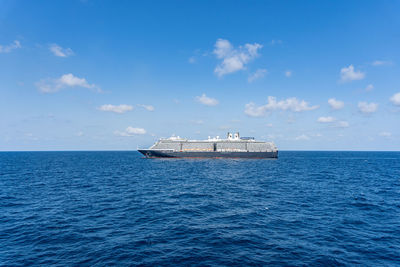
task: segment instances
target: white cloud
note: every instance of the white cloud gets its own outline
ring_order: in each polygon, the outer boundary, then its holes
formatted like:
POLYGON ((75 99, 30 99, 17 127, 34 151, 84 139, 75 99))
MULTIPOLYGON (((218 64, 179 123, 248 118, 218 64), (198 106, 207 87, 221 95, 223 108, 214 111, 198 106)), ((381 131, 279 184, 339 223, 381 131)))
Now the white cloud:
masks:
POLYGON ((321 123, 330 123, 335 121, 337 120, 333 117, 327 116, 329 117, 319 117, 317 121, 321 123))
POLYGON ((121 132, 119 131, 115 131, 114 134, 118 136, 129 137, 129 136, 140 135, 146 134, 146 130, 142 128, 135 128, 130 126, 126 128, 125 131, 121 132))
POLYGON ((364 79, 365 75, 366 74, 360 71, 355 71, 353 65, 349 65, 348 67, 343 67, 340 72, 342 82, 347 82, 355 80, 359 80, 364 79))
POLYGON ((379 137, 380 136, 388 138, 392 136, 392 133, 388 132, 383 132, 379 133, 379 137))
POLYGON ((345 128, 349 127, 349 123, 346 121, 338 121, 335 126, 336 127, 341 128, 345 128))
POLYGON ((295 140, 310 140, 310 137, 304 134, 301 135, 296 137, 295 140))
POLYGON ((77 77, 70 73, 69 74, 65 74, 60 77, 61 78, 55 79, 44 79, 36 83, 36 85, 41 92, 46 93, 51 93, 58 92, 58 91, 67 87, 81 87, 91 89, 93 89, 99 92, 102 90, 94 84, 90 84, 85 80, 87 79, 77 77))
POLYGON ((219 101, 213 98, 208 97, 204 94, 201 95, 203 96, 197 96, 196 99, 198 102, 204 105, 211 106, 216 106, 219 102, 219 101))
POLYGON ((374 88, 375 87, 371 84, 370 84, 366 86, 365 91, 372 91, 374 88))
POLYGON ((360 111, 360 112, 368 114, 368 113, 372 113, 377 111, 378 105, 379 104, 375 103, 360 102, 358 103, 358 107, 360 111))
POLYGON ((257 43, 251 44, 246 44, 235 49, 229 41, 222 39, 218 39, 216 42, 214 51, 213 52, 217 58, 223 61, 215 68, 214 72, 220 77, 224 75, 245 69, 246 64, 258 56, 258 51, 263 46, 257 43))
POLYGON ((279 101, 276 100, 276 97, 270 96, 268 98, 267 104, 258 107, 255 103, 251 102, 245 105, 245 114, 254 117, 260 117, 265 115, 267 111, 280 110, 289 110, 294 112, 298 112, 317 109, 319 106, 309 106, 309 104, 303 100, 301 101, 294 97, 279 101))
POLYGON ((189 58, 188 61, 191 65, 192 64, 196 63, 196 58, 193 56, 189 58))
POLYGON ((328 103, 331 107, 333 109, 338 110, 343 108, 344 106, 344 102, 342 101, 337 100, 334 98, 330 98, 328 101, 328 103))
POLYGON ((248 77, 248 82, 252 82, 258 79, 263 77, 267 74, 267 70, 265 69, 258 69, 257 71, 248 77))
POLYGON ((278 40, 272 39, 274 40, 271 40, 270 44, 273 45, 278 44, 282 44, 282 40, 276 39, 278 40))
POLYGON ((390 100, 394 105, 399 106, 400 106, 400 92, 395 94, 390 98, 390 100))
POLYGON ((85 136, 83 135, 85 134, 81 131, 80 131, 75 134, 75 135, 79 137, 85 136))
POLYGON ((371 65, 376 66, 391 65, 392 63, 391 61, 377 60, 371 63, 373 64, 371 65))
POLYGON ((192 123, 202 125, 200 124, 204 124, 204 121, 202 120, 191 120, 192 123))
POLYGON ((288 70, 286 71, 285 72, 285 76, 287 77, 291 77, 292 75, 292 71, 288 70))
POLYGON ((17 40, 14 41, 14 42, 8 45, 2 46, 4 45, 0 45, 0 53, 8 53, 15 49, 20 48, 21 48, 21 45, 19 41, 17 40))
POLYGON ((72 50, 69 48, 63 48, 56 44, 51 44, 49 47, 50 50, 55 56, 60 57, 68 57, 74 54, 72 50))
POLYGON ((143 108, 147 110, 148 111, 154 111, 155 110, 154 106, 150 105, 138 104, 138 106, 143 108))
POLYGON ((108 104, 106 104, 99 107, 99 110, 104 111, 110 112, 119 113, 121 114, 126 112, 129 111, 133 110, 133 107, 129 105, 124 104, 118 105, 119 106, 108 104))

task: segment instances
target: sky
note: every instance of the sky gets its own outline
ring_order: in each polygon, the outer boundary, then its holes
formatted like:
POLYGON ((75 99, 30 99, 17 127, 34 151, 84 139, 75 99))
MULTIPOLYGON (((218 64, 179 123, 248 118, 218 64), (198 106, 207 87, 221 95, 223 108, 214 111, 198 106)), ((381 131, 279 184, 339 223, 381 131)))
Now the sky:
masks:
POLYGON ((175 135, 191 139, 205 139, 209 136, 225 137, 228 131, 275 143, 280 150, 400 150, 400 1, 146 1, 73 1, 17 1, 1 0, 0 5, 0 151, 49 150, 131 150, 148 147, 160 138, 175 135))

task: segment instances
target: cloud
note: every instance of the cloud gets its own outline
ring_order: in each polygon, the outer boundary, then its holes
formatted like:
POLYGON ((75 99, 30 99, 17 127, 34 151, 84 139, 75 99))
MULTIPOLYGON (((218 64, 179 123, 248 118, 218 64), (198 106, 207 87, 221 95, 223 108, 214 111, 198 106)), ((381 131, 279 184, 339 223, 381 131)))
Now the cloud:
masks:
POLYGON ((349 127, 349 123, 346 121, 338 121, 335 126, 336 127, 341 128, 345 128, 349 127))
POLYGON ((391 61, 375 60, 375 61, 371 63, 371 65, 376 66, 391 65, 392 63, 391 61))
POLYGON ((87 79, 77 77, 70 73, 69 74, 65 74, 60 77, 61 78, 55 79, 44 79, 36 83, 37 88, 43 93, 53 93, 57 92, 62 89, 69 87, 81 87, 95 90, 101 93, 101 89, 94 84, 90 84, 85 80, 87 79))
POLYGON ((10 44, 5 46, 1 45, 0 46, 0 53, 8 53, 15 49, 20 48, 21 48, 21 45, 19 41, 17 40, 14 41, 14 42, 10 44))
POLYGON ((309 106, 309 104, 303 100, 301 101, 294 97, 279 101, 276 100, 276 97, 268 96, 267 104, 258 107, 255 103, 251 102, 245 105, 245 112, 248 116, 257 117, 265 116, 266 112, 270 111, 279 110, 289 110, 294 112, 298 112, 317 109, 319 106, 309 106))
POLYGON ((343 108, 344 106, 344 102, 342 101, 337 100, 334 98, 330 98, 328 101, 328 103, 331 107, 333 109, 338 110, 343 108))
POLYGON ((285 76, 287 77, 291 77, 292 75, 292 71, 288 70, 286 71, 285 72, 285 76))
POLYGON ((335 121, 337 120, 333 117, 327 116, 329 117, 319 117, 317 121, 321 123, 330 123, 335 121))
POLYGON ((118 105, 119 106, 108 104, 106 104, 99 107, 99 110, 108 112, 112 112, 121 114, 126 112, 129 111, 133 110, 133 107, 129 105, 124 104, 118 105))
POLYGON ((277 39, 279 40, 272 39, 274 40, 271 40, 270 44, 273 45, 278 44, 282 44, 282 40, 277 39))
POLYGON ((388 132, 380 132, 379 135, 380 136, 388 138, 392 136, 392 133, 388 132))
POLYGON ((208 97, 204 94, 201 95, 203 96, 197 96, 196 99, 198 102, 204 105, 211 106, 216 106, 219 102, 219 101, 213 98, 208 97))
POLYGON ((136 128, 129 126, 123 132, 117 131, 114 132, 115 135, 120 136, 127 137, 137 135, 142 135, 147 133, 145 129, 141 128, 136 128))
POLYGON ((213 52, 217 58, 223 60, 216 67, 214 71, 220 78, 224 75, 245 69, 246 64, 258 56, 258 51, 263 46, 257 43, 251 44, 246 44, 235 49, 229 41, 222 39, 218 39, 216 42, 214 51, 213 52))
POLYGON ((248 77, 248 82, 250 82, 250 83, 265 76, 267 74, 267 70, 265 69, 258 69, 257 71, 248 77))
POLYGON ((188 61, 191 65, 192 64, 196 63, 196 58, 193 56, 189 58, 188 61))
POLYGON ((395 94, 390 98, 390 100, 394 105, 399 106, 400 106, 400 92, 395 94))
POLYGON ((301 135, 296 137, 295 140, 310 140, 310 137, 304 134, 301 135))
POLYGON ((361 112, 366 114, 370 113, 373 113, 377 111, 378 105, 379 104, 375 103, 360 102, 358 103, 358 107, 360 111, 361 112))
POLYGON ((50 50, 55 56, 60 57, 68 57, 74 54, 72 50, 69 48, 63 48, 56 44, 51 44, 49 47, 50 50))
POLYGON ((340 72, 342 82, 347 82, 355 80, 359 80, 364 79, 365 75, 366 74, 360 71, 355 71, 353 65, 349 65, 348 67, 343 67, 340 72))
POLYGON ((191 120, 192 123, 202 125, 200 124, 204 124, 204 121, 202 120, 191 120))
POLYGON ((155 110, 154 106, 150 105, 138 104, 138 106, 143 108, 147 110, 147 111, 151 111, 151 112, 155 110))
POLYGON ((374 89, 374 86, 371 84, 370 84, 366 86, 365 91, 368 91, 366 92, 371 91, 374 89))

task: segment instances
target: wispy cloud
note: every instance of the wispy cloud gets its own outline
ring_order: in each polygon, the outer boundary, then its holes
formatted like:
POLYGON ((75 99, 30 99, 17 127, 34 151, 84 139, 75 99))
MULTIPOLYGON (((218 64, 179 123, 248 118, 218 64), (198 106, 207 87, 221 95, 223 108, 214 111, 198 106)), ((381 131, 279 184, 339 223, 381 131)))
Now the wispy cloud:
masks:
POLYGON ((60 57, 68 57, 74 54, 72 50, 69 48, 63 48, 60 46, 56 44, 51 44, 49 47, 50 50, 55 56, 60 57))
POLYGON ((388 132, 380 132, 379 135, 380 136, 384 137, 389 138, 392 136, 392 133, 388 132))
POLYGON ((59 91, 62 89, 69 87, 80 87, 94 90, 98 92, 102 92, 100 88, 94 84, 89 84, 86 80, 85 78, 81 78, 77 77, 70 73, 69 74, 65 74, 61 76, 61 77, 57 79, 53 79, 49 78, 47 79, 43 79, 40 81, 36 83, 37 88, 43 93, 54 93, 59 91))
POLYGON ((137 135, 143 135, 147 133, 145 129, 141 128, 137 128, 129 126, 123 131, 115 131, 114 134, 118 136, 127 137, 137 135))
POLYGON ((267 104, 259 106, 252 102, 245 105, 245 112, 248 116, 257 117, 265 116, 268 111, 281 110, 287 110, 295 112, 299 112, 317 109, 320 106, 314 105, 316 106, 310 106, 307 102, 303 100, 299 100, 295 97, 294 97, 279 101, 277 101, 276 97, 268 96, 267 104))
POLYGON ((337 120, 333 117, 329 116, 327 117, 319 117, 317 120, 318 122, 323 123, 330 123, 335 121, 337 120))
POLYGON ((98 109, 102 111, 118 113, 121 114, 126 112, 129 111, 133 110, 133 107, 130 105, 123 104, 119 105, 106 104, 101 106, 98 109))
POLYGON ((392 103, 393 104, 397 106, 400 106, 400 92, 395 94, 390 98, 390 100, 392 103))
POLYGON ((267 74, 267 70, 265 69, 258 69, 255 73, 251 74, 248 78, 248 82, 250 82, 250 83, 265 76, 267 74))
POLYGON ((370 64, 373 66, 378 66, 391 65, 394 63, 390 61, 380 60, 376 60, 370 64))
POLYGON ((310 137, 308 135, 302 134, 302 135, 295 137, 295 140, 299 141, 300 140, 307 141, 305 140, 310 140, 310 137))
POLYGON ((338 121, 335 126, 335 127, 342 128, 346 128, 350 126, 350 124, 346 121, 338 121))
POLYGON ((292 76, 292 71, 291 70, 287 70, 286 72, 285 70, 285 76, 289 78, 290 77, 292 76))
POLYGON ((353 65, 349 65, 348 67, 343 67, 340 72, 341 80, 341 82, 347 82, 355 80, 361 80, 365 78, 365 73, 358 71, 355 70, 353 65))
POLYGON ((374 88, 375 87, 371 84, 370 84, 366 86, 365 91, 367 91, 368 92, 373 90, 374 88))
POLYGON ((228 74, 241 70, 245 69, 246 65, 252 60, 258 56, 258 50, 262 48, 262 45, 257 43, 251 44, 246 44, 243 46, 239 46, 236 50, 233 46, 228 40, 222 39, 218 39, 215 45, 214 53, 218 59, 223 60, 216 67, 214 71, 219 77, 228 74))
POLYGON ((359 102, 358 105, 359 111, 365 114, 368 114, 376 112, 378 108, 378 104, 376 103, 359 102))
POLYGON ((328 101, 328 103, 332 109, 338 110, 343 108, 344 106, 344 102, 342 101, 337 100, 334 98, 330 98, 328 101))
POLYGON ((18 40, 15 40, 14 42, 8 45, 0 45, 0 53, 8 53, 15 49, 20 48, 21 48, 21 44, 20 43, 18 40))
POLYGON ((152 111, 151 112, 155 110, 154 106, 151 105, 139 104, 137 106, 141 107, 148 111, 152 111))
POLYGON ((202 96, 197 96, 196 99, 198 102, 204 105, 211 106, 216 106, 219 102, 218 100, 214 98, 208 97, 204 94, 200 95, 202 96))

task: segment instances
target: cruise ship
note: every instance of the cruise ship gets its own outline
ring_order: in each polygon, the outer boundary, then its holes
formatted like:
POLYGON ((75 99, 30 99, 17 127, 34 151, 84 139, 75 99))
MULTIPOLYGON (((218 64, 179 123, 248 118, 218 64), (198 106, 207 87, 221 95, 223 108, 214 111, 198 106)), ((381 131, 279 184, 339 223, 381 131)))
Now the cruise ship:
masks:
POLYGON ((228 132, 226 139, 223 139, 218 136, 214 138, 209 137, 205 140, 190 140, 177 136, 173 136, 169 138, 163 138, 158 141, 148 149, 139 149, 138 151, 148 158, 278 158, 278 152, 277 148, 273 142, 256 141, 253 137, 240 137, 238 132, 234 134, 228 132))

